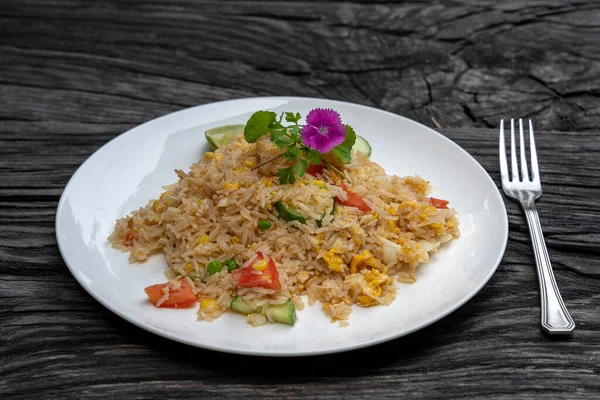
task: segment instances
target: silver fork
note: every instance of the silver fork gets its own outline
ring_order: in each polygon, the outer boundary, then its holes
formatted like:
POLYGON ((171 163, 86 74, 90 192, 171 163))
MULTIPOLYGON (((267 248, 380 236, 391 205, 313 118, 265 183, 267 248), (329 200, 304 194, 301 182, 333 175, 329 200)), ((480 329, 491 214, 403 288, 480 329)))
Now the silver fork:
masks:
POLYGON ((558 289, 546 247, 535 203, 541 196, 542 192, 532 123, 529 119, 529 132, 531 167, 531 177, 530 177, 526 158, 523 122, 519 118, 520 144, 520 162, 521 178, 519 178, 519 170, 515 142, 515 122, 511 118, 511 170, 512 180, 509 177, 505 146, 504 121, 501 119, 499 151, 501 177, 503 190, 506 196, 520 204, 526 217, 534 250, 540 289, 541 305, 541 325, 543 330, 550 334, 569 334, 574 330, 575 324, 568 312, 558 289))

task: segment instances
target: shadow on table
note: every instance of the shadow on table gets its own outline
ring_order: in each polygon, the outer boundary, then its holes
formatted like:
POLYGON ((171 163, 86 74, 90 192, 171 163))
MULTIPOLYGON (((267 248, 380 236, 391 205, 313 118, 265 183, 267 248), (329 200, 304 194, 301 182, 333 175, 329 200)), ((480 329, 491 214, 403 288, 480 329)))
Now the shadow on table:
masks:
POLYGON ((449 344, 448 337, 442 333, 451 329, 461 329, 461 321, 467 319, 455 314, 412 334, 392 341, 366 348, 335 354, 300 357, 266 357, 237 355, 201 349, 171 341, 143 330, 123 320, 119 321, 120 330, 127 331, 127 335, 134 338, 137 343, 144 345, 160 354, 159 356, 190 370, 210 370, 214 373, 225 377, 235 373, 236 379, 247 379, 255 383, 273 383, 279 380, 292 381, 308 381, 319 377, 354 376, 368 375, 372 369, 380 372, 388 365, 402 363, 411 364, 416 357, 420 358, 436 351, 436 348, 449 344))

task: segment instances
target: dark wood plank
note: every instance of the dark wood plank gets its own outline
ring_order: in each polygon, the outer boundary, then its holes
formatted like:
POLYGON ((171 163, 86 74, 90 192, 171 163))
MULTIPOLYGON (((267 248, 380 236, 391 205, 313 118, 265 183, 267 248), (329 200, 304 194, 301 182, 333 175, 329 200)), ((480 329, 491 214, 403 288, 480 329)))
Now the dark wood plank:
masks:
POLYGON ((270 94, 291 94, 351 100, 384 108, 430 124, 432 114, 444 126, 496 126, 500 116, 534 116, 539 128, 570 130, 593 130, 600 127, 600 51, 595 41, 600 32, 598 3, 585 1, 563 2, 557 1, 485 3, 469 0, 450 5, 441 2, 360 4, 356 3, 287 2, 123 2, 79 5, 77 1, 38 2, 30 0, 7 2, 0 12, 0 25, 6 34, 0 36, 0 47, 4 62, 0 64, 0 118, 9 119, 17 115, 21 119, 136 123, 178 108, 226 98, 270 94))
POLYGON ((490 0, 341 2, 327 1, 121 1, 85 2, 78 0, 5 0, 0 8, 0 302, 0 397, 233 398, 396 398, 400 397, 593 398, 600 397, 600 273, 597 267, 600 250, 600 57, 600 2, 584 0, 494 1, 490 0), (66 183, 82 162, 106 142, 135 125, 181 108, 215 101, 257 95, 294 95, 339 99, 379 107, 435 127, 472 154, 498 183, 497 126, 500 118, 531 117, 535 121, 544 193, 538 208, 559 287, 578 327, 573 337, 560 339, 545 335, 539 329, 539 293, 526 223, 516 204, 506 200, 511 234, 506 253, 497 273, 475 298, 443 320, 410 336, 371 348, 343 354, 297 359, 269 359, 221 354, 173 343, 139 329, 103 308, 77 284, 64 264, 57 247, 54 228, 56 205, 66 183))

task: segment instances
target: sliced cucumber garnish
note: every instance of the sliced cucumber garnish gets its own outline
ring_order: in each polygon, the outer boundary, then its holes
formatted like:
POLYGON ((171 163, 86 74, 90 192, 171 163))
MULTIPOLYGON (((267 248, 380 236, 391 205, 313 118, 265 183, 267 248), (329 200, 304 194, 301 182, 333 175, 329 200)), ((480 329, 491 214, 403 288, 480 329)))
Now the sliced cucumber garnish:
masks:
POLYGON ((284 204, 280 202, 276 202, 275 207, 279 214, 282 219, 286 221, 298 221, 302 223, 306 223, 306 217, 299 215, 299 212, 292 207, 284 204))
POLYGON ((353 151, 358 151, 362 152, 368 156, 368 158, 371 154, 371 150, 372 151, 371 147, 367 140, 362 137, 357 135, 355 143, 352 148, 353 151))
POLYGON ((206 139, 213 150, 223 147, 227 145, 233 141, 235 137, 244 132, 245 125, 239 124, 234 125, 227 125, 214 128, 210 129, 205 132, 206 139))
POLYGON ((258 313, 262 314, 274 322, 285 324, 293 326, 297 319, 295 307, 290 298, 284 304, 278 305, 266 305, 262 307, 253 308, 240 296, 233 298, 230 304, 231 309, 245 315, 253 313, 258 313))
MULTIPOLYGON (((316 224, 318 228, 321 228, 323 223, 324 218, 328 215, 324 214, 322 218, 318 220, 316 220, 316 224)), ((336 204, 334 200, 332 207, 331 214, 334 214, 335 212, 336 204)))
POLYGON ((276 322, 293 326, 297 319, 295 307, 290 298, 284 304, 278 305, 273 305, 265 307, 263 314, 269 318, 276 322))
POLYGON ((245 315, 252 313, 259 312, 261 308, 255 308, 257 309, 252 308, 242 297, 243 296, 238 296, 231 300, 230 307, 231 309, 245 315))
MULTIPOLYGON (((279 215, 283 220, 288 221, 298 221, 306 225, 306 222, 309 218, 302 216, 300 212, 294 208, 281 202, 277 202, 274 204, 279 215)), ((324 212, 322 217, 315 221, 318 228, 322 227, 323 219, 327 216, 327 212, 324 212)), ((331 213, 333 214, 335 210, 335 203, 332 197, 332 208, 331 213)))

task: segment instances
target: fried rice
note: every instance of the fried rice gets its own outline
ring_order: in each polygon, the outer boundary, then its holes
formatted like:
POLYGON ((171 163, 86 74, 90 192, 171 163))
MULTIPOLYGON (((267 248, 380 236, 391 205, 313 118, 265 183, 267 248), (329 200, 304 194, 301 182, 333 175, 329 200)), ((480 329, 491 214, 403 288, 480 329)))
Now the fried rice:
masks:
MULTIPOLYGON (((130 215, 116 221, 114 233, 108 238, 114 247, 130 253, 130 262, 142 262, 155 253, 163 252, 168 263, 167 278, 172 281, 187 280, 199 300, 198 319, 209 321, 230 310, 231 300, 239 296, 253 306, 284 304, 290 298, 297 309, 319 302, 325 314, 333 321, 347 321, 354 305, 365 307, 388 305, 394 300, 399 283, 415 282, 417 266, 427 261, 445 243, 460 236, 458 220, 454 209, 436 206, 429 196, 432 189, 429 182, 418 176, 400 177, 386 175, 384 169, 360 152, 355 152, 350 163, 343 166, 344 183, 372 209, 364 213, 359 208, 343 205, 348 195, 338 174, 326 167, 317 177, 307 174, 292 184, 279 185, 276 172, 286 161, 278 160, 256 169, 254 167, 278 154, 280 150, 265 137, 250 145, 241 135, 227 146, 206 154, 187 172, 176 170, 179 180, 166 188, 162 195, 130 215), (258 251, 266 253, 275 261, 281 283, 281 290, 258 287, 240 287, 226 268, 210 275, 205 267, 213 260, 224 262, 232 258, 241 265, 251 259, 258 251), (274 206, 277 202, 288 204, 307 218, 305 222, 283 220, 274 206), (263 231, 257 227, 261 220, 271 221, 271 228, 263 231)), ((253 326, 265 324, 268 319, 258 313, 247 318, 253 326)))

